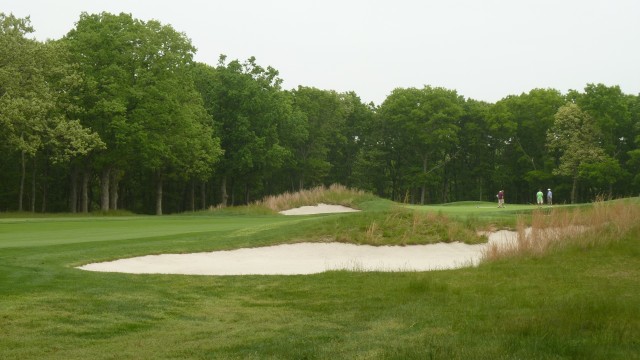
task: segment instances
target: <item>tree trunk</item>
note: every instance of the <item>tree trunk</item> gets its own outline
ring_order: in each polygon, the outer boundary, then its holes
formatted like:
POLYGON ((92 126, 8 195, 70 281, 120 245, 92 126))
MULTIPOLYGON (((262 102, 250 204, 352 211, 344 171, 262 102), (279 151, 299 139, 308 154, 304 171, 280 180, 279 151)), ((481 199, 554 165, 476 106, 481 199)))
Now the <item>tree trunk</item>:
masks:
POLYGON ((450 182, 447 178, 445 172, 445 177, 443 186, 442 197, 442 202, 444 203, 448 203, 449 201, 450 186, 450 182))
POLYGON ((235 198, 236 194, 235 189, 235 183, 233 179, 232 180, 230 186, 231 199, 230 204, 231 206, 235 206, 236 203, 235 198))
POLYGON ((18 211, 23 211, 23 204, 24 192, 26 173, 26 168, 25 151, 21 151, 21 177, 20 181, 19 198, 18 211))
POLYGON ((421 192, 420 201, 421 205, 424 205, 425 203, 426 184, 427 164, 427 156, 423 157, 423 174, 425 177, 424 181, 421 188, 421 192))
POLYGON ((201 209, 204 210, 206 209, 206 182, 202 181, 204 182, 201 182, 201 189, 200 187, 201 192, 200 196, 201 204, 201 209))
POLYGON ((226 207, 228 199, 227 188, 227 180, 226 176, 224 176, 222 177, 221 186, 221 205, 222 207, 226 207))
POLYGON ((190 195, 190 208, 192 212, 195 212, 195 180, 191 180, 190 195))
POLYGON ((42 197, 41 212, 44 213, 46 212, 47 204, 48 182, 48 163, 45 161, 43 169, 42 184, 42 197))
POLYGON ((89 199, 88 192, 89 174, 90 176, 89 171, 85 169, 83 172, 82 177, 82 204, 81 208, 83 213, 88 213, 89 211, 89 199))
POLYGON ((101 186, 101 211, 108 211, 110 207, 109 206, 109 202, 110 198, 109 194, 110 184, 110 179, 111 167, 106 167, 108 168, 103 169, 101 176, 100 182, 101 186))
POLYGON ((577 176, 574 176, 572 188, 571 193, 571 203, 574 204, 576 203, 576 197, 577 179, 578 179, 577 176))
POLYGON ((118 210, 119 187, 119 183, 121 176, 121 171, 116 170, 112 170, 110 175, 109 192, 109 208, 112 210, 118 210))
POLYGON ((77 186, 78 172, 76 168, 74 167, 71 174, 70 183, 70 191, 69 204, 70 208, 69 209, 71 213, 76 213, 77 211, 77 205, 78 201, 77 190, 78 192, 77 186))
POLYGON ((31 212, 35 212, 36 192, 36 158, 34 155, 33 161, 32 178, 31 191, 30 206, 30 210, 31 212))
POLYGON ((163 180, 161 171, 158 171, 157 175, 156 190, 156 215, 162 215, 162 209, 163 187, 163 180))

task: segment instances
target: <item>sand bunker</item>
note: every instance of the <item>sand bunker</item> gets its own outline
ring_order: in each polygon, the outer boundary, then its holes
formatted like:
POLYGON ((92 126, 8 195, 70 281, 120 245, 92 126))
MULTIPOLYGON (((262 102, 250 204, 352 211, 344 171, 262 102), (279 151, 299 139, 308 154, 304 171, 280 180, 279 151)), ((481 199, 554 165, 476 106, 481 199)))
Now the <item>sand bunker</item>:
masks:
POLYGON ((340 205, 332 205, 320 203, 320 204, 313 206, 305 206, 297 208, 281 211, 278 213, 285 215, 304 215, 315 214, 334 213, 357 212, 361 210, 358 210, 340 205))
MULTIPOLYGON (((172 254, 152 255, 85 265, 78 268, 90 271, 142 274, 228 275, 305 275, 334 270, 365 271, 423 271, 453 269, 478 264, 486 248, 495 244, 499 246, 508 246, 514 243, 516 238, 515 232, 500 231, 486 235, 490 238, 487 244, 468 245, 459 242, 404 246, 374 246, 337 243, 302 243, 191 254, 172 254)), ((318 204, 317 206, 306 206, 279 212, 285 215, 302 215, 360 211, 339 205, 318 204)))
POLYGON ((191 254, 173 254, 153 255, 85 265, 79 269, 92 271, 143 274, 231 275, 303 275, 335 270, 366 271, 423 271, 453 269, 478 264, 485 248, 491 244, 505 245, 515 242, 515 232, 500 231, 490 235, 489 242, 485 244, 469 245, 457 242, 406 246, 375 246, 334 243, 302 243, 191 254))

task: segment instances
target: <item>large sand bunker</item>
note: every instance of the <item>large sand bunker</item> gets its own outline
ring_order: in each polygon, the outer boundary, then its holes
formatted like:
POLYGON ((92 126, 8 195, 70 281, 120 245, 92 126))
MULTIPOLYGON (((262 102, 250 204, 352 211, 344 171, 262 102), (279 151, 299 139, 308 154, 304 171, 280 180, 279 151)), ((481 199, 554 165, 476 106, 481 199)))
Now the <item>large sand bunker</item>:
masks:
MULTIPOLYGON (((132 273, 137 274, 177 274, 200 275, 303 275, 335 270, 366 271, 424 271, 452 269, 477 265, 488 246, 514 244, 516 236, 514 232, 500 231, 488 235, 489 239, 487 244, 470 245, 457 242, 422 245, 398 246, 375 246, 338 243, 301 243, 190 254, 172 254, 152 255, 85 265, 78 268, 90 271, 132 273)), ((306 215, 311 214, 358 211, 354 209, 336 205, 320 204, 316 206, 307 206, 280 212, 286 215, 306 215)))
POLYGON ((423 271, 453 269, 478 264, 487 246, 512 243, 516 235, 511 232, 501 231, 490 235, 488 244, 469 245, 457 242, 425 245, 397 246, 375 246, 334 243, 302 243, 191 254, 174 254, 152 255, 85 265, 79 269, 93 271, 144 274, 234 275, 298 275, 319 273, 334 270, 369 271, 423 271))

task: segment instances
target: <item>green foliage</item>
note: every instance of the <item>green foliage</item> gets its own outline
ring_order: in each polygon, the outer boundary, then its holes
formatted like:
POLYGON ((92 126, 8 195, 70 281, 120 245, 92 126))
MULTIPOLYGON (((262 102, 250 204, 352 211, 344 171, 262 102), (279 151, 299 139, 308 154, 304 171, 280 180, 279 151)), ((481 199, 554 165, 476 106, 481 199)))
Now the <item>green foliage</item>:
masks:
POLYGON ((300 86, 292 92, 293 105, 297 112, 302 115, 304 130, 295 145, 294 152, 296 161, 293 165, 293 169, 298 175, 299 189, 320 185, 330 172, 333 165, 330 156, 331 152, 337 150, 346 142, 345 133, 347 116, 349 115, 351 103, 347 102, 336 91, 327 91, 314 88, 300 86))
MULTIPOLYGON (((554 174, 570 177, 574 182, 571 198, 572 202, 576 202, 575 193, 577 180, 581 177, 603 178, 604 174, 600 176, 595 173, 599 171, 611 171, 620 168, 616 160, 608 157, 603 149, 599 146, 600 140, 600 132, 592 118, 575 104, 569 103, 558 110, 553 127, 548 134, 548 145, 550 149, 560 154, 560 165, 554 170, 554 174), (609 166, 596 165, 605 162, 609 166)), ((606 180, 612 181, 616 180, 610 177, 606 180)))
POLYGON ((633 182, 636 186, 640 188, 640 149, 636 149, 638 150, 633 150, 628 153, 630 158, 628 161, 628 163, 632 170, 632 174, 634 173, 636 174, 634 178, 633 177, 633 182))
POLYGON ((537 188, 553 188, 558 201, 588 202, 600 194, 616 197, 640 192, 637 155, 640 135, 640 96, 624 94, 619 87, 588 83, 582 91, 570 90, 565 95, 554 89, 535 89, 519 95, 510 95, 492 104, 461 97, 456 91, 430 86, 394 89, 380 106, 362 103, 357 94, 303 86, 286 91, 276 69, 259 65, 254 56, 242 61, 220 57, 218 64, 195 63, 195 50, 187 35, 157 21, 143 21, 126 14, 82 13, 74 26, 62 39, 43 43, 27 37, 34 31, 29 20, 0 13, 0 156, 0 210, 24 210, 23 201, 30 203, 30 210, 82 211, 126 209, 143 213, 171 213, 225 205, 249 204, 265 196, 337 183, 405 203, 437 204, 463 200, 492 201, 496 191, 504 188, 511 203, 530 203, 537 188))
POLYGON ((624 171, 620 165, 615 159, 607 157, 597 162, 581 164, 579 171, 579 176, 585 179, 595 186, 601 189, 606 189, 616 182, 624 179, 628 174, 624 171))
POLYGON ((291 116, 291 105, 289 99, 281 90, 277 71, 270 67, 264 68, 257 64, 256 59, 252 57, 243 63, 237 60, 226 63, 226 56, 221 56, 218 64, 215 68, 202 64, 195 64, 194 75, 196 85, 204 100, 204 105, 213 120, 214 127, 219 135, 221 148, 224 151, 219 168, 219 174, 225 178, 223 206, 227 204, 226 193, 226 182, 243 184, 247 189, 267 180, 280 170, 291 154, 290 149, 281 145, 281 129, 288 129, 291 116))
MULTIPOLYGON (((68 64, 68 54, 65 47, 55 42, 40 43, 34 40, 25 38, 26 34, 33 31, 29 24, 29 19, 20 19, 0 13, 0 48, 4 49, 0 57, 0 115, 0 124, 3 130, 0 138, 7 152, 20 154, 21 169, 18 202, 18 211, 23 210, 23 203, 27 160, 31 160, 35 165, 38 156, 44 156, 46 163, 68 163, 72 158, 85 157, 91 152, 104 147, 104 143, 96 133, 85 127, 72 117, 80 110, 72 104, 71 94, 81 81, 76 69, 68 64)), ((35 206, 35 183, 32 187, 31 211, 35 206)))
MULTIPOLYGON (((69 32, 64 40, 86 78, 86 86, 78 100, 86 110, 83 122, 99 133, 107 144, 106 151, 101 152, 93 164, 96 169, 107 175, 114 170, 128 170, 137 165, 155 175, 158 189, 162 189, 165 173, 175 176, 179 175, 188 178, 206 178, 222 153, 211 123, 189 71, 195 49, 185 35, 176 31, 172 27, 153 20, 146 23, 132 18, 129 14, 114 15, 106 13, 92 15, 83 13, 74 30, 69 32)), ((101 189, 104 209, 110 207, 103 202, 109 199, 108 177, 103 177, 101 189)), ((156 212, 162 214, 162 196, 160 191, 156 198, 156 212)))
POLYGON ((619 86, 608 87, 603 84, 587 84, 584 90, 584 93, 579 95, 577 99, 577 104, 594 119, 602 134, 602 145, 609 156, 613 156, 617 154, 623 154, 630 149, 633 139, 631 130, 633 126, 631 121, 630 98, 623 94, 619 86))
POLYGON ((439 181, 441 168, 455 156, 458 143, 458 133, 460 129, 458 122, 463 113, 463 99, 454 91, 426 86, 422 89, 411 88, 407 89, 395 89, 380 107, 379 112, 384 128, 390 131, 381 134, 380 143, 385 145, 384 150, 388 155, 387 163, 396 160, 396 164, 401 167, 407 184, 393 184, 393 188, 414 187, 421 187, 420 203, 425 203, 426 188, 430 178, 435 176, 439 181))
POLYGON ((554 116, 560 107, 566 103, 564 96, 554 89, 535 89, 517 96, 511 95, 497 102, 488 113, 489 131, 487 135, 491 138, 486 140, 490 145, 492 150, 499 154, 496 164, 491 168, 498 168, 497 174, 493 174, 495 183, 501 188, 509 188, 512 200, 520 203, 530 201, 531 193, 543 183, 545 187, 550 185, 557 180, 544 175, 552 172, 555 167, 553 155, 547 148, 547 133, 554 122, 554 116))

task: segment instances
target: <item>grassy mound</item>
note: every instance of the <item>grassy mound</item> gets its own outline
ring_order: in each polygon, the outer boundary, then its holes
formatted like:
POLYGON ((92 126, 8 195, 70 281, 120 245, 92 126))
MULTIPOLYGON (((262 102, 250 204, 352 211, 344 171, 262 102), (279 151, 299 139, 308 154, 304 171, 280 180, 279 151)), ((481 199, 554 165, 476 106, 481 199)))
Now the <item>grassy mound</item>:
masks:
POLYGON ((374 245, 405 245, 460 241, 467 243, 478 243, 487 240, 478 235, 470 222, 462 222, 453 221, 445 215, 428 212, 420 212, 411 210, 392 202, 362 191, 350 189, 339 185, 333 185, 328 188, 320 187, 295 193, 289 193, 269 197, 256 204, 256 208, 267 208, 276 211, 321 203, 334 204, 365 210, 359 213, 327 215, 315 221, 306 222, 298 226, 292 239, 296 241, 330 241, 374 245))
POLYGON ((315 188, 296 192, 288 192, 280 195, 268 196, 256 204, 259 206, 263 206, 277 212, 284 210, 305 206, 312 206, 321 203, 337 205, 341 205, 354 208, 359 208, 362 203, 376 199, 374 195, 358 190, 348 188, 342 185, 334 184, 329 187, 320 186, 315 188))

